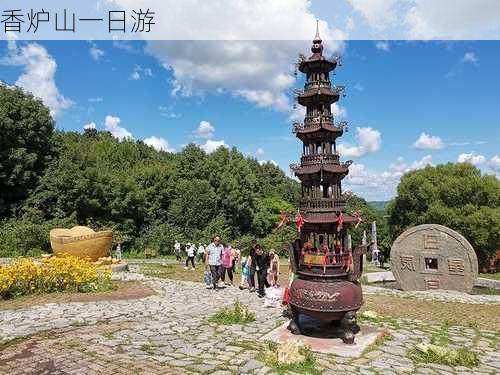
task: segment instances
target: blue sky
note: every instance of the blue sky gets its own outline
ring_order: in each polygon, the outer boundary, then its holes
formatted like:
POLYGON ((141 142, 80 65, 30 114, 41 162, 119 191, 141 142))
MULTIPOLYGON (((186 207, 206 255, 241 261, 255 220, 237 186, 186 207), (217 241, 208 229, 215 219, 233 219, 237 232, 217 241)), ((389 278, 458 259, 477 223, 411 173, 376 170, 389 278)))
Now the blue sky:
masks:
MULTIPOLYGON (((85 124, 94 123, 98 130, 109 128, 119 137, 130 134, 134 139, 149 139, 149 143, 164 149, 179 151, 187 143, 196 142, 209 151, 222 142, 258 159, 275 161, 287 174, 289 164, 298 161, 301 148, 291 133, 291 120, 301 116, 292 110, 292 88, 301 86, 301 79, 293 81, 293 66, 297 52, 306 52, 310 42, 196 42, 170 41, 151 44, 147 42, 72 41, 20 42, 8 44, 2 41, 0 45, 0 79, 10 85, 17 83, 39 95, 53 111, 59 129, 82 131, 85 124)), ((347 87, 347 97, 340 100, 337 118, 349 121, 349 132, 337 142, 344 144, 344 159, 353 159, 352 173, 345 186, 369 200, 384 200, 392 197, 400 175, 408 170, 426 165, 465 160, 475 164, 486 173, 500 173, 500 74, 500 42, 489 41, 424 42, 420 41, 346 41, 340 48, 343 66, 337 69, 334 81, 347 87)))

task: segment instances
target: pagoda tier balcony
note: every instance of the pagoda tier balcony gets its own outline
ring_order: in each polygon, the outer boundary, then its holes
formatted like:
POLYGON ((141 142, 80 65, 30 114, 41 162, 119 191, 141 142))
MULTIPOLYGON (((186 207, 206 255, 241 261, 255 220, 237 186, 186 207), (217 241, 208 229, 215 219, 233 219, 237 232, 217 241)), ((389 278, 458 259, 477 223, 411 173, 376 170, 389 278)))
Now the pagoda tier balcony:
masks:
POLYGON ((306 211, 331 211, 329 210, 341 211, 345 210, 346 204, 345 200, 330 198, 305 198, 300 200, 300 209, 306 211))
POLYGON ((304 119, 304 124, 306 127, 310 125, 313 125, 321 123, 326 124, 326 123, 333 124, 333 116, 331 115, 306 115, 304 119))
POLYGON ((327 164, 331 163, 336 164, 340 164, 340 158, 338 154, 316 154, 312 155, 303 155, 301 158, 301 165, 309 165, 321 163, 327 164))
POLYGON ((307 90, 313 88, 317 88, 322 87, 331 88, 331 83, 330 81, 322 80, 316 80, 312 81, 307 81, 304 86, 305 90, 307 90))
POLYGON ((341 95, 345 95, 345 88, 342 86, 337 86, 333 87, 312 87, 308 89, 304 90, 295 90, 296 98, 297 102, 301 105, 306 106, 321 102, 331 104, 338 101, 341 95))
POLYGON ((303 124, 297 122, 293 124, 292 132, 296 134, 299 139, 313 138, 317 136, 322 138, 326 135, 324 131, 332 133, 326 138, 333 139, 341 136, 347 128, 347 122, 343 121, 335 125, 333 123, 331 116, 321 116, 321 120, 319 116, 317 116, 315 118, 307 116, 305 121, 308 121, 303 124))
POLYGON ((339 175, 343 177, 347 175, 349 171, 349 167, 352 161, 348 161, 342 164, 332 163, 325 163, 317 162, 309 164, 300 165, 296 164, 291 164, 290 166, 291 172, 295 174, 299 179, 308 179, 315 175, 317 176, 322 172, 333 175, 339 175))
POLYGON ((329 59, 324 57, 320 54, 314 54, 307 58, 301 54, 296 64, 298 70, 303 73, 308 73, 309 71, 329 72, 335 69, 340 63, 340 57, 337 56, 329 59))

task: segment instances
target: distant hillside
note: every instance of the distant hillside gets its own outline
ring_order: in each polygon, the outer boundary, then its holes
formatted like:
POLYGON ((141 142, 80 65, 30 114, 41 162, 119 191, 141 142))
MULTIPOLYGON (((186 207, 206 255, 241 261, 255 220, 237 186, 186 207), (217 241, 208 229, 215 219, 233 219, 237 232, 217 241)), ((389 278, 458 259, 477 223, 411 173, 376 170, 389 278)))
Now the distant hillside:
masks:
POLYGON ((368 204, 374 208, 379 211, 384 211, 386 208, 389 202, 390 201, 369 201, 368 204))

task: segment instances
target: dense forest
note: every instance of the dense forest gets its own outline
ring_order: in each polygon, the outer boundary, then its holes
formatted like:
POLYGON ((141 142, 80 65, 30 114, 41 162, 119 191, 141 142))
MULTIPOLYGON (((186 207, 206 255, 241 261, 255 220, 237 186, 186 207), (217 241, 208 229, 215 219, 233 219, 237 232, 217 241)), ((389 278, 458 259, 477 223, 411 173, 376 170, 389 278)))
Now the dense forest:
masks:
MULTIPOLYGON (((229 149, 222 147, 209 155, 192 143, 177 153, 159 152, 139 141, 119 141, 107 132, 88 130, 83 133, 57 131, 46 107, 39 101, 17 89, 0 87, 0 142, 1 146, 0 183, 0 256, 34 254, 50 250, 48 233, 51 228, 60 226, 87 225, 97 230, 110 229, 114 230, 114 241, 122 243, 125 250, 139 253, 149 246, 162 254, 171 253, 175 239, 207 243, 216 232, 225 240, 246 249, 252 238, 257 238, 268 248, 282 249, 283 243, 293 240, 297 234, 294 225, 273 232, 279 221, 280 209, 294 213, 299 197, 300 185, 285 175, 282 170, 270 163, 261 165, 257 160, 245 156, 235 148, 229 149)), ((361 239, 361 230, 369 228, 371 220, 383 220, 381 215, 360 198, 354 197, 349 200, 349 210, 361 208, 365 221, 353 234, 355 243, 361 239)), ((384 237, 384 226, 378 227, 384 237)))
MULTIPOLYGON (((50 251, 48 232, 55 227, 71 227, 75 225, 87 225, 96 230, 113 229, 115 243, 122 243, 125 251, 141 254, 147 246, 163 254, 171 253, 174 240, 208 243, 213 234, 219 234, 225 242, 246 250, 253 238, 259 239, 265 248, 281 249, 298 235, 293 224, 276 232, 280 211, 295 212, 300 195, 300 185, 271 163, 261 165, 257 160, 245 156, 236 149, 220 148, 209 155, 194 144, 188 145, 178 153, 159 152, 139 141, 119 141, 107 132, 88 130, 83 133, 57 131, 47 108, 38 100, 21 90, 0 85, 0 256, 27 255, 50 251)), ((393 240, 407 228, 422 223, 438 223, 457 230, 471 242, 482 262, 500 247, 500 182, 497 177, 485 175, 471 164, 450 164, 408 172, 401 178, 396 197, 384 210, 378 201, 374 207, 355 195, 348 200, 347 211, 361 210, 363 221, 357 230, 352 229, 353 243, 359 244, 364 229, 369 234, 372 220, 377 222, 379 248, 388 255, 393 240)))

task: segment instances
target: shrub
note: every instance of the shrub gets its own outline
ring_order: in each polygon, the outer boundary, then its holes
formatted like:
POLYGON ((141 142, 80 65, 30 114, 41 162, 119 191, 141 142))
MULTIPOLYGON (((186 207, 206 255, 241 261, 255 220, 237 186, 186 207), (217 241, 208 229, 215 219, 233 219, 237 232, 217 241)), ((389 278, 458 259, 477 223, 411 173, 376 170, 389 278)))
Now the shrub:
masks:
POLYGON ((222 309, 208 319, 209 322, 214 323, 221 325, 242 324, 246 324, 255 321, 256 319, 255 313, 249 311, 248 306, 244 305, 238 300, 230 307, 226 307, 222 309))
POLYGON ((446 348, 442 346, 438 346, 431 344, 425 344, 421 343, 411 350, 409 352, 410 357, 416 362, 431 363, 436 363, 451 366, 463 366, 471 368, 479 365, 479 358, 477 353, 473 352, 466 348, 452 349, 446 348))
POLYGON ((277 374, 287 374, 292 373, 297 374, 318 375, 322 373, 318 368, 316 358, 310 348, 306 346, 299 345, 295 343, 291 342, 279 345, 273 342, 267 342, 264 350, 259 353, 258 359, 262 361, 268 366, 272 368, 277 374))
POLYGON ((63 256, 51 257, 41 262, 36 262, 30 258, 20 259, 8 266, 0 267, 0 296, 4 298, 9 298, 24 295, 38 293, 61 292, 67 291, 74 292, 87 292, 110 289, 111 272, 98 270, 94 264, 76 257, 68 255, 63 256))

